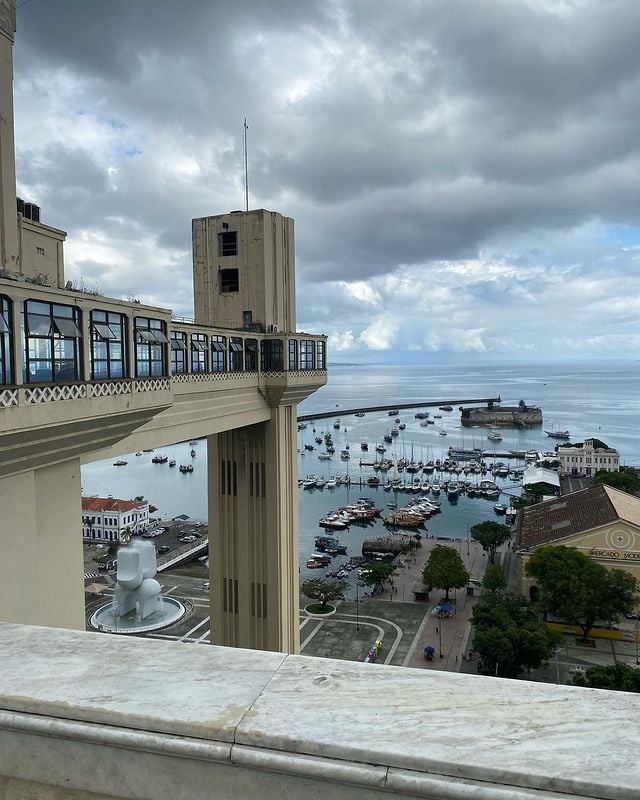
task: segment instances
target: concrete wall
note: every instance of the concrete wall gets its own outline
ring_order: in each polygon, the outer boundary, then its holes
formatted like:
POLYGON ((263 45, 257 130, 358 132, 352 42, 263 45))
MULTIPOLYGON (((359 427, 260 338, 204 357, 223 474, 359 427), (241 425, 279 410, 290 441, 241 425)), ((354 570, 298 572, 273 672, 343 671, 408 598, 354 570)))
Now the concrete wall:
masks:
POLYGON ((81 502, 79 458, 24 473, 0 481, 0 620, 72 628, 84 628, 84 606, 77 600, 83 596, 83 561, 80 528, 81 502))
POLYGON ((281 331, 295 331, 295 265, 293 219, 263 209, 195 219, 192 221, 195 319, 201 323, 239 328, 244 324, 243 312, 251 310, 253 323, 261 325, 268 332, 274 324, 281 331), (219 256, 218 234, 237 232, 237 255, 219 256), (239 287, 238 292, 221 292, 220 271, 238 269, 239 287))

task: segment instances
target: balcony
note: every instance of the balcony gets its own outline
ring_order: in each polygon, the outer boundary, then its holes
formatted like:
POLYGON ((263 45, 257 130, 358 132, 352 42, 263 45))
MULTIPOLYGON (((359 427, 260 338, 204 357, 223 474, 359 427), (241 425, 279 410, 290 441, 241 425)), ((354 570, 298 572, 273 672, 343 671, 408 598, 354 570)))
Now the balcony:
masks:
POLYGON ((63 459, 105 451, 126 439, 135 450, 267 420, 270 407, 298 402, 326 382, 326 337, 299 334, 265 334, 214 327, 174 320, 168 310, 81 293, 0 279, 0 476, 36 468, 63 459), (136 443, 130 438, 139 431, 136 443))
POLYGON ((162 800, 283 797, 362 798, 369 800, 383 796, 459 800, 558 800, 572 798, 636 799, 639 774, 636 727, 640 699, 637 695, 463 675, 208 646, 183 646, 157 641, 7 624, 0 626, 3 668, 0 686, 0 784, 6 797, 61 797, 60 792, 91 792, 110 797, 162 800))

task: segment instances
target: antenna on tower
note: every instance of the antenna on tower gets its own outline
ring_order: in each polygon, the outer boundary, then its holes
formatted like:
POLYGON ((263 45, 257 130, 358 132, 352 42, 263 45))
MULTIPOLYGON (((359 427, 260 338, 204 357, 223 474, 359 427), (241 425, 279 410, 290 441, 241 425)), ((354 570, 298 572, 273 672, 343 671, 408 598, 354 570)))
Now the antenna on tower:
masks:
POLYGON ((246 117, 244 120, 244 160, 245 182, 245 211, 248 212, 249 208, 248 181, 248 168, 247 145, 247 133, 248 127, 246 117))

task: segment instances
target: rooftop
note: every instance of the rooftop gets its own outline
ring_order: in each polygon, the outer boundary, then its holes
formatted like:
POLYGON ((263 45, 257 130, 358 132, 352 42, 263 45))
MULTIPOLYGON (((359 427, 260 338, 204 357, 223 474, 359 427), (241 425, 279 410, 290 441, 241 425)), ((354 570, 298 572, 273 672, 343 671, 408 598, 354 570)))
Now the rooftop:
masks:
POLYGON ((598 485, 540 503, 523 509, 518 536, 518 548, 533 547, 558 540, 615 522, 621 519, 634 525, 640 526, 640 499, 629 494, 605 485, 598 485))
POLYGON ((142 502, 112 498, 88 497, 82 497, 82 512, 88 511, 101 512, 107 511, 123 513, 148 506, 148 502, 142 502))

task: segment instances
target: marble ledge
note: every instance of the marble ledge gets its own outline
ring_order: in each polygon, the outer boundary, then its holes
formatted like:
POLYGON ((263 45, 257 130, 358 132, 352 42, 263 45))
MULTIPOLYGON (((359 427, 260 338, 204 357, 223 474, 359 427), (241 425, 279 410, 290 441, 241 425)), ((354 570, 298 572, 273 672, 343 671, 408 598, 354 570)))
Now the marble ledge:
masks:
POLYGON ((0 732, 51 737, 208 762, 214 762, 411 797, 470 798, 477 800, 529 800, 559 796, 636 800, 640 783, 636 728, 640 710, 639 695, 323 659, 206 646, 196 647, 158 641, 5 624, 0 626, 0 732))

